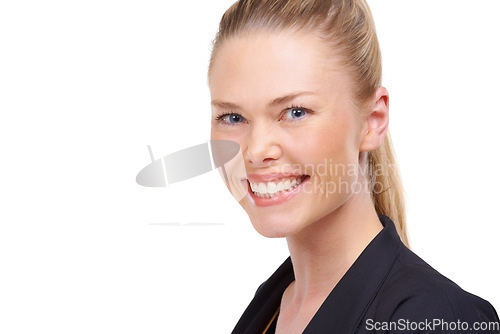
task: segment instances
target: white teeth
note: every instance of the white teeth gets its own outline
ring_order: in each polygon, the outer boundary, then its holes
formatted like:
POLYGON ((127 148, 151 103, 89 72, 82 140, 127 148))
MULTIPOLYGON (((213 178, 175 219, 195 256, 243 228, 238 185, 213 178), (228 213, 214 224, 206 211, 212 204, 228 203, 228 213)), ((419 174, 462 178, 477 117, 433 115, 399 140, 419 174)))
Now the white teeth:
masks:
POLYGON ((277 187, 277 191, 280 192, 284 190, 285 189, 285 185, 284 182, 279 182, 281 183, 278 183, 277 187))
POLYGON ((277 185, 273 182, 268 182, 267 187, 268 193, 273 194, 274 194, 278 191, 277 189, 277 185))
POLYGON ((291 179, 289 178, 280 180, 278 183, 272 182, 262 183, 256 183, 249 181, 251 189, 255 195, 259 197, 270 198, 278 195, 286 191, 289 191, 297 187, 302 181, 302 177, 298 177, 291 179))

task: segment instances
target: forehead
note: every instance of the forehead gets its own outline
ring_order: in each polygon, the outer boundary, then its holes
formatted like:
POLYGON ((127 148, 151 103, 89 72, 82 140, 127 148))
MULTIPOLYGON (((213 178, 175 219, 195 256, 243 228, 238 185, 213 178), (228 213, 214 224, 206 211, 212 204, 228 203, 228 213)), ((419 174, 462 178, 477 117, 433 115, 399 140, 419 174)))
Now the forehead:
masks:
POLYGON ((282 32, 255 32, 240 36, 230 38, 222 43, 216 53, 209 81, 212 98, 216 97, 249 95, 263 97, 270 97, 293 91, 309 90, 318 91, 329 90, 333 87, 337 89, 347 86, 349 79, 345 71, 341 68, 340 59, 327 43, 311 32, 299 31, 286 31, 282 32))

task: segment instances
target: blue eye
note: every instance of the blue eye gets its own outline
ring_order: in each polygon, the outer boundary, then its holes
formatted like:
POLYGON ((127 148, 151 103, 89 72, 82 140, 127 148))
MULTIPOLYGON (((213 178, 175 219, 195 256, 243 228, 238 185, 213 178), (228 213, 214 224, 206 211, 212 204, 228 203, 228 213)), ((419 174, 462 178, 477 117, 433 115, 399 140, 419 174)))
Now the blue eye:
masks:
POLYGON ((216 121, 230 125, 234 125, 240 123, 242 123, 244 119, 240 114, 234 113, 226 113, 224 114, 219 115, 216 117, 216 121))
POLYGON ((300 107, 291 107, 285 111, 285 115, 288 114, 290 115, 289 119, 298 119, 302 118, 309 112, 307 109, 300 107))

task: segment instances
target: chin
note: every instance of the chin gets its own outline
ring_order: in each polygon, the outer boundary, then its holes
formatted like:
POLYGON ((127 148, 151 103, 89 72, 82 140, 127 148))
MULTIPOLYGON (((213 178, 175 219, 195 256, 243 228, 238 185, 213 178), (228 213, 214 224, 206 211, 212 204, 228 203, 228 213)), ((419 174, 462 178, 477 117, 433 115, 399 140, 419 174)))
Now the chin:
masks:
POLYGON ((257 221, 251 220, 253 226, 258 233, 265 237, 272 238, 281 238, 289 236, 295 234, 301 229, 290 221, 286 222, 277 222, 263 221, 261 220, 257 221))

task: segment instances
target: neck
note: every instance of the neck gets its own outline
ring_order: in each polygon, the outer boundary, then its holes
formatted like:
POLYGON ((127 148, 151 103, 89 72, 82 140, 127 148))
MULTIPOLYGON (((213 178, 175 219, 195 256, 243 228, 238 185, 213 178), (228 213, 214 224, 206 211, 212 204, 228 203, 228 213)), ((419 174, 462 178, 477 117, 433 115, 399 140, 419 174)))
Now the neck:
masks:
POLYGON ((323 301, 369 243, 383 229, 369 195, 362 191, 353 195, 342 205, 327 216, 303 229, 297 234, 287 237, 287 241, 294 269, 295 279, 291 286, 291 298, 294 304, 299 305, 309 302, 313 303, 319 300, 323 301))

